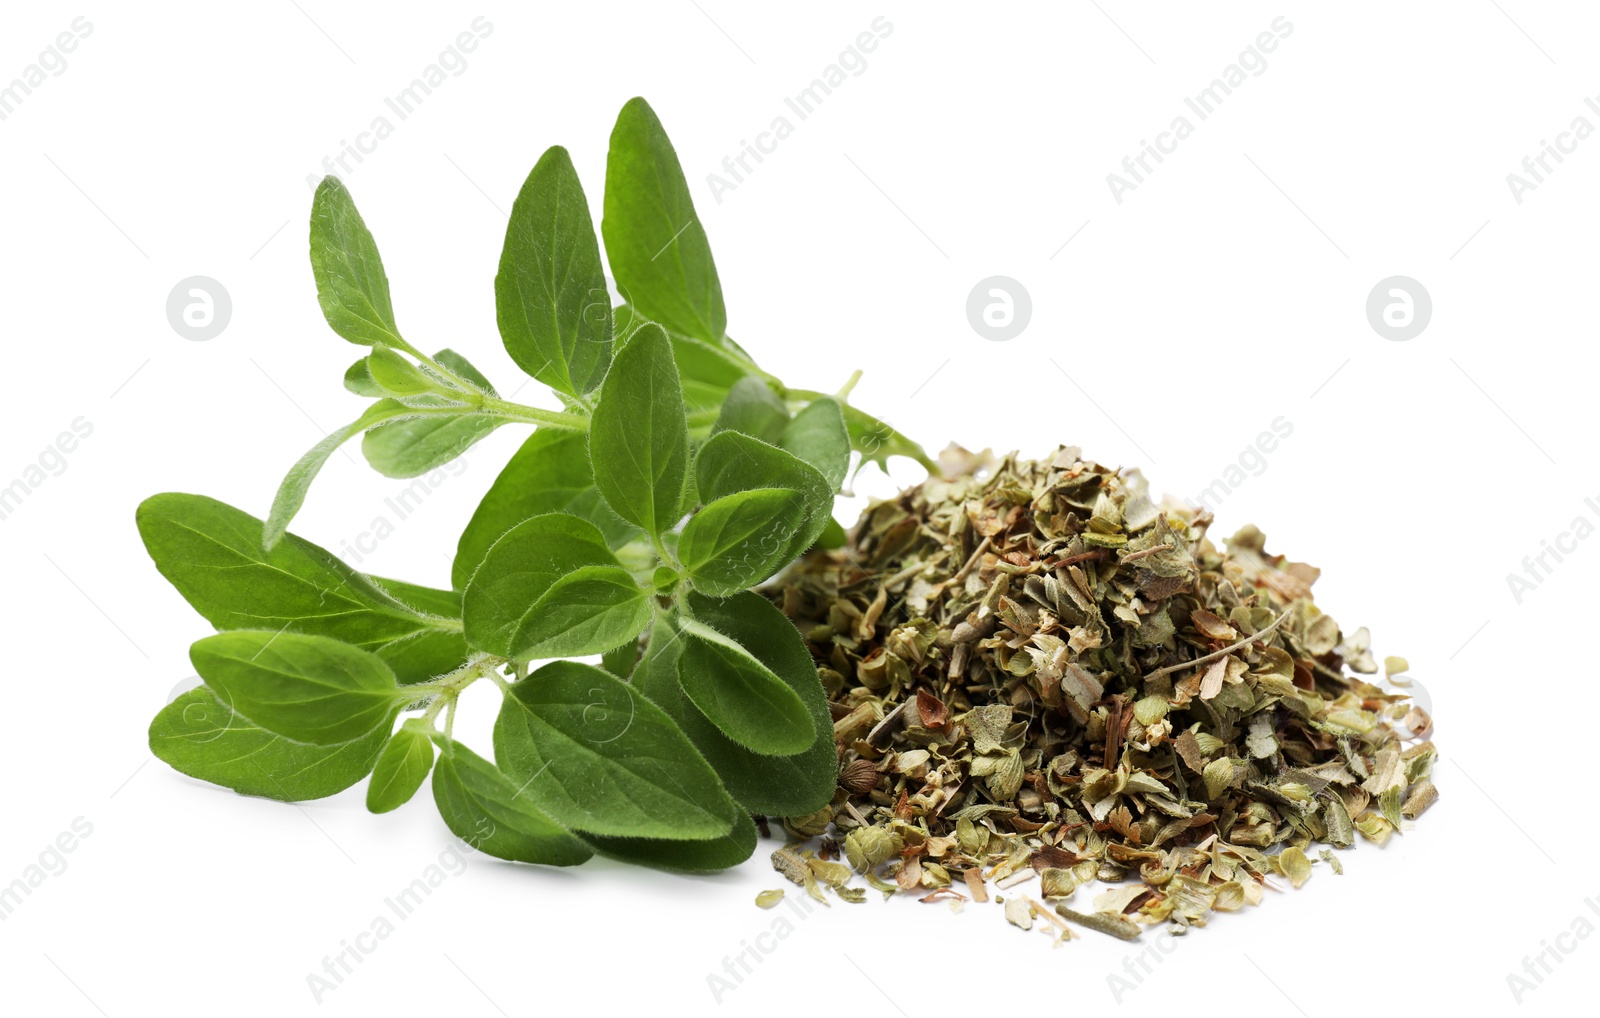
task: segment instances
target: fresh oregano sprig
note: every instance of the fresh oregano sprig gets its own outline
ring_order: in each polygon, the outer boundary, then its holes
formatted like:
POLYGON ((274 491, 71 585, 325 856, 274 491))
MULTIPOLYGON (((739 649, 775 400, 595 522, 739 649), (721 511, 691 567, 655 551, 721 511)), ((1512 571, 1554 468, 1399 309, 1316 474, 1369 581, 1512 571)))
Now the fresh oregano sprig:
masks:
POLYGON ((355 420, 326 437, 289 470, 264 521, 202 495, 158 494, 139 506, 138 528, 158 569, 218 632, 195 643, 190 655, 204 683, 160 711, 149 728, 152 752, 182 772, 250 794, 291 801, 331 795, 371 775, 366 802, 375 814, 404 805, 432 773, 433 798, 449 829, 484 851, 511 860, 569 866, 599 852, 664 867, 702 871, 737 864, 755 848, 752 814, 801 815, 826 804, 838 780, 830 716, 815 666, 795 626, 751 588, 839 530, 830 513, 855 451, 863 465, 901 454, 933 466, 919 446, 846 402, 854 377, 836 397, 785 387, 729 338, 718 273, 674 151, 651 107, 638 98, 624 106, 611 137, 601 234, 623 304, 613 307, 588 204, 567 152, 551 147, 537 163, 514 202, 495 284, 498 329, 513 362, 556 394, 560 412, 508 402, 469 361, 449 349, 428 356, 401 334, 377 246, 342 182, 329 176, 317 190, 311 214, 311 259, 321 310, 335 333, 370 351, 345 372, 346 389, 373 400, 355 420), (328 455, 359 434, 368 463, 389 477, 418 476, 449 461, 506 423, 536 425, 484 498, 459 539, 449 591, 365 575, 287 529, 328 455), (454 713, 462 690, 486 678, 502 691, 491 762, 454 739, 454 713), (602 667, 565 659, 601 655, 602 667))

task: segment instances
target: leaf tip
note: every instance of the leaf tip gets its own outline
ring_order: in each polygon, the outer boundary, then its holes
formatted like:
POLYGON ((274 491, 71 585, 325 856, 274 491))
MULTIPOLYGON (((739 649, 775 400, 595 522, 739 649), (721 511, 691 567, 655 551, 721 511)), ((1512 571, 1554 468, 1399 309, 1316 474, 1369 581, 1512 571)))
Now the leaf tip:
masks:
POLYGON ((571 166, 572 162, 569 151, 563 145, 552 145, 542 153, 535 167, 535 172, 548 161, 571 166))
POLYGON ((348 189, 340 177, 333 174, 326 174, 319 183, 315 191, 314 200, 323 200, 325 197, 340 194, 348 195, 348 189))

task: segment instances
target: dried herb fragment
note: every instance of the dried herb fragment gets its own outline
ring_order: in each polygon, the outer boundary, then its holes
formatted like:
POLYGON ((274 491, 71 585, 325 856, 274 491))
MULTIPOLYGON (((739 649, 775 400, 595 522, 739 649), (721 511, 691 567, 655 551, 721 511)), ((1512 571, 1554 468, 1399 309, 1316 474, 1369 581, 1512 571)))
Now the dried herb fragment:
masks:
POLYGON ((1123 917, 1106 912, 1082 913, 1058 904, 1055 910, 1061 917, 1080 926, 1127 941, 1136 940, 1141 932, 1141 926, 1123 917))
POLYGON ((1311 877, 1311 863, 1300 848, 1292 846, 1283 850, 1278 857, 1278 864, 1285 877, 1289 879, 1293 886, 1298 889, 1311 877))
POLYGON ((1031 930, 1033 922, 1033 911, 1026 898, 1020 897, 1014 897, 1007 900, 1004 905, 1005 919, 1011 924, 1025 930, 1031 930))
POLYGON ((1439 798, 1439 793, 1432 782, 1424 780, 1413 787, 1410 791, 1400 810, 1402 816, 1407 819, 1415 819, 1439 798))

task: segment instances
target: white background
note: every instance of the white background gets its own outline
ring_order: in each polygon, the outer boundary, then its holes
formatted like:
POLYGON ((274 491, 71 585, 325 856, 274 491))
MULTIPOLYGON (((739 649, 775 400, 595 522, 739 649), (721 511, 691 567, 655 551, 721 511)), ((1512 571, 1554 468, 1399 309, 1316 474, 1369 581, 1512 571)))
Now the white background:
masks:
MULTIPOLYGON (((0 485, 19 477, 78 416, 94 430, 0 527, 9 654, 0 885, 12 881, 79 816, 94 830, 0 927, 0 979, 8 1014, 419 1013, 470 1015, 651 1011, 950 1013, 987 1005, 1110 1008, 1115 974, 1140 948, 1090 934, 1058 948, 1004 924, 998 907, 838 903, 805 919, 718 1005, 706 978, 774 923, 751 899, 781 881, 759 856, 733 873, 690 879, 598 861, 564 872, 473 859, 318 1005, 306 981, 449 844, 426 791, 394 815, 367 816, 360 789, 299 808, 243 798, 182 777, 148 755, 144 726, 190 671, 186 647, 209 629, 155 573, 132 526, 137 501, 160 490, 201 491, 261 515, 284 468, 361 405, 338 381, 358 352, 322 324, 306 257, 307 181, 481 14, 493 30, 449 80, 345 177, 382 248, 402 329, 422 348, 456 347, 508 392, 521 383, 495 332, 491 285, 511 198, 545 146, 567 145, 596 208, 614 113, 633 94, 648 96, 676 143, 719 262, 731 333, 790 384, 830 390, 864 368, 854 400, 936 449, 949 440, 1036 455, 1068 442, 1109 464, 1143 465, 1157 490, 1195 496, 1281 414, 1295 430, 1218 509, 1218 536, 1254 520, 1276 550, 1323 567, 1318 603, 1412 665, 1436 707, 1442 801, 1403 837, 1344 853, 1345 877, 1318 866, 1310 884, 1195 932, 1121 997, 1124 1005, 1326 1014, 1423 1002, 1448 1012, 1565 1014, 1592 1008, 1600 939, 1569 934, 1593 895, 1593 581, 1600 541, 1586 541, 1518 604, 1505 578, 1600 502, 1593 450, 1595 221, 1600 139, 1586 140, 1518 204, 1505 178, 1568 125, 1600 91, 1596 12, 1576 4, 1231 5, 1223 12, 1107 1, 1029 6, 639 4, 352 5, 271 0, 254 5, 8 5, 0 32, 0 82, 20 72, 81 14, 93 32, 0 126, 0 310, 7 363, 0 485), (1294 29, 1245 83, 1119 205, 1105 180, 1281 15, 1294 29), (704 181, 881 15, 894 29, 848 80, 720 204, 704 181), (167 292, 195 273, 216 278, 232 294, 233 319, 216 340, 191 343, 167 325, 167 292), (964 314, 973 283, 1002 273, 1031 292, 1033 320, 1012 342, 980 339, 964 314), (1423 282, 1435 312, 1418 338, 1392 343, 1367 324, 1367 291, 1394 273, 1423 282), (1518 1004, 1506 979, 1548 944, 1563 960, 1518 1004)), ((505 428, 472 452, 362 568, 444 586, 456 534, 525 430, 505 428)), ((294 529, 331 549, 366 532, 404 485, 368 470, 355 449, 332 460, 294 529)), ((464 698, 462 728, 484 748, 493 689, 464 698)), ((901 462, 892 480, 865 474, 858 490, 883 495, 922 476, 901 462)))

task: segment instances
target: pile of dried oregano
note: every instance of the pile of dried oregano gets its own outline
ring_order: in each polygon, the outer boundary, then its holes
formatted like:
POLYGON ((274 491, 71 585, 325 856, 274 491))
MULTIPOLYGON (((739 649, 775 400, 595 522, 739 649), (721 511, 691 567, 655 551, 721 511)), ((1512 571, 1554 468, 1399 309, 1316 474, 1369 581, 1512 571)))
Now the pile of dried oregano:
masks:
POLYGON ((1386 658, 1383 688, 1358 676, 1377 673, 1365 628, 1348 634, 1311 602, 1317 568, 1266 553, 1262 532, 1247 526, 1218 548, 1205 535, 1211 514, 1171 500, 1155 505, 1137 471, 1110 471, 1066 447, 1044 462, 946 453, 960 477, 931 480, 867 509, 844 548, 811 554, 769 588, 806 637, 829 693, 840 760, 840 787, 828 808, 784 822, 795 843, 773 854, 776 869, 820 899, 826 886, 850 902, 866 896, 853 875, 886 893, 908 891, 926 901, 1004 901, 1007 920, 1025 928, 1042 919, 1059 939, 1071 936, 1064 920, 1127 939, 1165 919, 1175 933, 1262 900, 1263 888, 1305 883, 1317 858, 1341 872, 1332 848, 1350 847, 1356 832, 1380 844, 1438 798, 1428 775, 1436 755, 1427 712, 1407 702, 1404 659, 1386 658), (1079 912, 1066 906, 1079 885, 1096 880, 1112 885, 1079 912))

